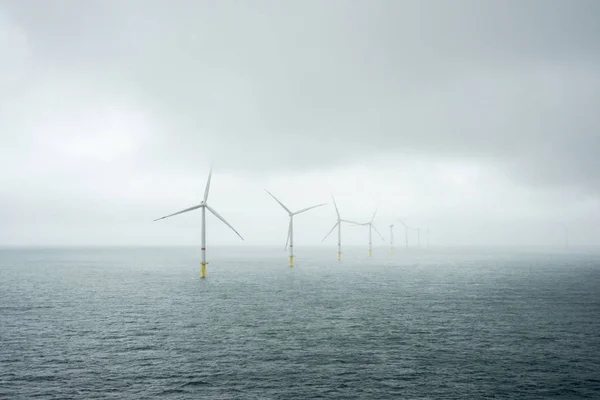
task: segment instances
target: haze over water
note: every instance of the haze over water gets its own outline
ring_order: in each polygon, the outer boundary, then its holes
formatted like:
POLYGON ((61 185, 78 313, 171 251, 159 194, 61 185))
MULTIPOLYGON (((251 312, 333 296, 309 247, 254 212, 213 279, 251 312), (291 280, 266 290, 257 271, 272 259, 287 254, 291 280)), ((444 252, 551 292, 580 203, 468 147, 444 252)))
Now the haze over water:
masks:
POLYGON ((345 249, 343 262, 336 262, 336 249, 297 247, 296 267, 287 268, 287 257, 281 248, 256 247, 210 248, 207 279, 199 280, 199 248, 0 249, 0 398, 17 399, 104 399, 163 398, 167 399, 454 398, 598 398, 600 394, 600 255, 596 253, 551 253, 504 251, 397 251, 391 256, 385 248, 375 248, 373 259, 366 258, 366 249, 345 249))
POLYGON ((1 0, 0 5, 0 399, 295 399, 600 398, 600 117, 600 0, 407 0, 333 1, 1 0), (369 259, 366 247, 371 235, 375 244, 398 243, 395 256, 380 246, 369 259), (290 268, 283 248, 286 232, 296 251, 296 267, 290 268), (207 279, 200 280, 201 247, 207 247, 207 279), (403 245, 432 244, 436 249, 402 252, 403 245), (336 262, 336 240, 341 233, 344 249, 343 262, 336 262), (454 249, 463 246, 520 246, 512 249, 454 249), (343 220, 343 228, 322 241, 335 222, 343 220), (294 217, 293 234, 289 210, 311 210, 294 217))

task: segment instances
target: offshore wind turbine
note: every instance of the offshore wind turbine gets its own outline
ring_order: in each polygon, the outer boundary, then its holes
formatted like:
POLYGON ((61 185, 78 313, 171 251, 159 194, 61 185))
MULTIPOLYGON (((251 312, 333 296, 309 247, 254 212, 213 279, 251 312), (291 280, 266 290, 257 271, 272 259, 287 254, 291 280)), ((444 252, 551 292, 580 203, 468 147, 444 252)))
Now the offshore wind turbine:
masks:
POLYGON ((336 204, 335 199, 332 194, 332 199, 334 204, 337 215, 337 221, 326 236, 323 238, 322 242, 331 234, 336 227, 338 228, 338 261, 342 260, 341 259, 341 223, 344 222, 354 224, 358 224, 358 223, 351 221, 341 219, 340 213, 338 209, 336 204))
POLYGON ((369 228, 369 257, 373 256, 372 255, 372 230, 374 229, 384 242, 384 239, 380 232, 377 230, 373 224, 373 222, 377 213, 377 209, 376 209, 370 221, 366 223, 359 224, 357 225, 368 226, 369 228))
POLYGON ((397 221, 399 222, 404 226, 405 230, 405 247, 407 251, 408 249, 408 234, 409 228, 403 221, 399 220, 397 221))
POLYGON ((390 252, 393 253, 394 247, 394 243, 393 230, 394 226, 392 223, 390 226, 390 252))
POLYGON ((420 241, 420 233, 421 229, 419 228, 413 228, 413 230, 417 231, 418 235, 418 248, 422 247, 421 246, 420 241))
POLYGON ((284 250, 287 249, 288 243, 289 241, 289 266, 293 267, 294 263, 293 242, 293 216, 304 212, 314 208, 326 205, 326 203, 320 204, 302 209, 298 211, 293 212, 289 209, 280 201, 272 194, 268 190, 264 190, 279 203, 288 213, 290 219, 289 222, 288 235, 286 241, 286 246, 284 250))
POLYGON ((215 216, 230 228, 243 240, 244 240, 242 236, 214 209, 207 204, 212 174, 212 166, 211 166, 205 190, 203 200, 200 204, 172 214, 159 218, 153 221, 160 220, 201 208, 202 212, 201 239, 201 253, 202 257, 201 262, 201 278, 205 278, 206 274, 206 265, 208 264, 206 261, 206 235, 205 212, 207 209, 215 216))

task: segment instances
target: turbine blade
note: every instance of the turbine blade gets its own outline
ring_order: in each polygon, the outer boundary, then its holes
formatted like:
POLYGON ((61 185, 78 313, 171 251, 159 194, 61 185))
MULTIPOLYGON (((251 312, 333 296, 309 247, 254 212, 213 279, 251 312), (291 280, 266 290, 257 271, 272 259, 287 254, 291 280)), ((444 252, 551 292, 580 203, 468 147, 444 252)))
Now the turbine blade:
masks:
POLYGON ((402 220, 398 219, 398 223, 399 222, 407 229, 409 228, 402 220))
POLYGON ((211 207, 207 205, 206 206, 206 207, 209 211, 229 227, 243 240, 244 240, 242 236, 237 232, 233 226, 228 223, 218 212, 211 207))
POLYGON ((334 196, 332 194, 332 198, 335 208, 338 218, 339 219, 341 219, 341 217, 336 203, 335 200, 334 196))
POLYGON ((380 237, 381 237, 382 241, 386 241, 385 240, 381 234, 374 225, 371 225, 373 229, 377 232, 380 237))
POLYGON ((204 196, 204 203, 206 203, 208 198, 210 186, 212 174, 212 163, 211 165, 209 175, 206 186, 204 196))
POLYGON ((370 221, 372 223, 374 220, 378 210, 377 207, 370 221))
POLYGON ((167 218, 180 214, 187 212, 192 211, 201 207, 203 206, 201 205, 197 205, 181 211, 165 216, 154 220, 153 222, 167 218))
POLYGON ((336 222, 336 223, 329 232, 323 239, 322 242, 330 235, 339 224, 341 222, 336 222))
POLYGON ((290 237, 291 237, 292 223, 291 217, 290 216, 290 221, 288 229, 288 234, 286 239, 286 243, 284 249, 285 252, 287 249, 290 237))
POLYGON ((348 220, 340 219, 341 222, 350 223, 350 224, 359 225, 363 225, 365 224, 353 221, 348 220))
POLYGON ((321 204, 313 206, 306 208, 303 209, 293 213, 295 215, 301 213, 302 213, 311 209, 322 206, 326 205, 328 203, 324 203, 322 204, 321 204))
POLYGON ((266 192, 270 195, 290 214, 292 214, 292 213, 287 207, 272 194, 267 190, 265 189, 266 192))
POLYGON ((353 226, 367 226, 371 223, 363 223, 348 221, 344 221, 350 223, 352 227, 353 226))

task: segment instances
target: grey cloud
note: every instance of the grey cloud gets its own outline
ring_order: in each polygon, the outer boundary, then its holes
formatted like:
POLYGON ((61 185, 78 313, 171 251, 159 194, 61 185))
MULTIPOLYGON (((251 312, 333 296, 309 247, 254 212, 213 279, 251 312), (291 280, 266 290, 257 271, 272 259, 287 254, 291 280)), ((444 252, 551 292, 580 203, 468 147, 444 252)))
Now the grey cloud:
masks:
POLYGON ((369 159, 383 155, 426 154, 452 158, 465 157, 497 163, 516 180, 539 185, 570 185, 594 191, 600 190, 600 162, 594 149, 600 148, 598 106, 600 102, 600 6, 597 1, 514 1, 492 2, 470 1, 379 1, 228 2, 178 1, 43 2, 23 1, 6 2, 3 14, 26 34, 38 80, 52 79, 53 74, 94 83, 103 90, 91 88, 87 96, 102 92, 108 101, 124 98, 151 114, 164 133, 150 137, 141 155, 145 163, 186 169, 201 153, 235 169, 278 168, 308 168, 369 159))

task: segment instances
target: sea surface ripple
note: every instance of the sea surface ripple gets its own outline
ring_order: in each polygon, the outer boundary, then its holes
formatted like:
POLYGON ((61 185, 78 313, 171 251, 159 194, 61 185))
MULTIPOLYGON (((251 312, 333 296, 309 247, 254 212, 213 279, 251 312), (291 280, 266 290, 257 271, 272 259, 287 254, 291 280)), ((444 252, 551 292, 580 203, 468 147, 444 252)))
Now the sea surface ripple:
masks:
POLYGON ((419 251, 390 253, 380 248, 370 260, 360 251, 350 251, 337 263, 335 249, 310 248, 298 249, 297 265, 290 269, 282 249, 256 248, 216 248, 211 252, 206 280, 199 279, 198 248, 93 248, 89 249, 0 249, 0 398, 21 399, 391 399, 503 398, 507 399, 600 398, 600 256, 596 254, 562 254, 419 251))

